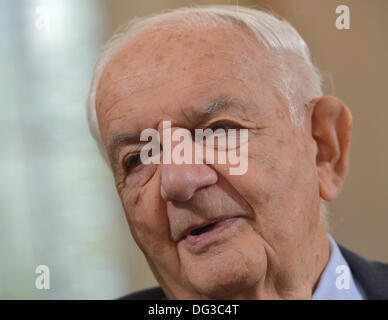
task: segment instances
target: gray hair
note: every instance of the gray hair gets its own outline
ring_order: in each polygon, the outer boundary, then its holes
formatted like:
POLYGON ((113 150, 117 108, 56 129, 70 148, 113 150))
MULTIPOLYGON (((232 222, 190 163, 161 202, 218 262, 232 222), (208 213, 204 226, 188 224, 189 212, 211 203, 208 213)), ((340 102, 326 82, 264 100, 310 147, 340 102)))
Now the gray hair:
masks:
POLYGON ((321 77, 319 72, 312 62, 308 47, 297 31, 285 20, 263 11, 236 6, 226 5, 181 8, 144 18, 134 19, 125 26, 122 31, 113 35, 104 46, 95 67, 88 99, 88 119, 90 130, 98 145, 104 157, 108 160, 102 139, 96 112, 96 94, 100 78, 106 66, 118 51, 129 41, 143 31, 163 22, 176 21, 190 25, 213 25, 230 24, 244 26, 250 30, 259 42, 263 44, 267 52, 271 53, 269 66, 271 71, 268 75, 271 82, 277 93, 289 108, 290 117, 295 125, 302 127, 305 116, 305 108, 312 99, 322 96, 321 77))

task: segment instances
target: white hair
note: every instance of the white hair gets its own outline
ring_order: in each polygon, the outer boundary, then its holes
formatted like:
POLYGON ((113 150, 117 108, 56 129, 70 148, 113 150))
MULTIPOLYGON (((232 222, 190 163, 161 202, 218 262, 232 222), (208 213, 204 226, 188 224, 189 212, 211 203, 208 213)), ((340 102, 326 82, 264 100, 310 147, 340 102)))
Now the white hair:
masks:
POLYGON ((302 127, 305 116, 305 108, 312 99, 322 96, 321 77, 319 72, 312 62, 308 46, 295 29, 285 20, 263 11, 238 6, 224 5, 181 8, 144 18, 134 19, 127 24, 122 31, 113 35, 104 46, 95 67, 88 100, 88 119, 91 132, 104 156, 108 160, 102 139, 96 112, 96 94, 100 78, 108 63, 121 48, 137 35, 143 31, 163 22, 176 21, 192 26, 207 25, 217 26, 225 23, 240 26, 244 26, 250 30, 259 42, 263 44, 267 52, 270 53, 268 77, 279 96, 289 108, 290 117, 295 125, 302 127))

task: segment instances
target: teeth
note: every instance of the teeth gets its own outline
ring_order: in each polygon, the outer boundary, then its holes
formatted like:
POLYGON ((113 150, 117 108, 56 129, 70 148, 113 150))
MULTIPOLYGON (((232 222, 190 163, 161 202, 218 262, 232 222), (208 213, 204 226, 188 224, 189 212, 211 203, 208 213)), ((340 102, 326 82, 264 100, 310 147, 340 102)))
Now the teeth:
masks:
POLYGON ((203 227, 197 228, 190 232, 190 235, 194 236, 199 235, 210 230, 211 229, 215 226, 216 222, 209 224, 203 227))

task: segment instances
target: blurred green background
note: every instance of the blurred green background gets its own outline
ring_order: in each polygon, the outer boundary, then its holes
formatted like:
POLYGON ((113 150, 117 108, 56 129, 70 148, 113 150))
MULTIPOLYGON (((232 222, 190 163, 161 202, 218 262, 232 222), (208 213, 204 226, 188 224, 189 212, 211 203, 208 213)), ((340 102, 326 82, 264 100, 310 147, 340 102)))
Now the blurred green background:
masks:
POLYGON ((1 102, 0 127, 0 299, 111 299, 156 283, 143 258, 132 239, 108 168, 100 157, 88 130, 86 116, 86 100, 92 71, 100 46, 116 28, 132 17, 152 14, 164 9, 197 4, 227 4, 263 7, 284 16, 296 27, 309 45, 315 61, 323 72, 325 93, 339 96, 352 110, 355 123, 350 174, 342 196, 331 206, 331 233, 343 244, 367 257, 388 262, 387 170, 388 156, 386 119, 388 115, 386 99, 388 66, 386 56, 388 23, 386 19, 388 1, 382 0, 363 1, 309 0, 227 1, 129 0, 0 0, 0 92, 1 102), (347 4, 351 11, 351 30, 339 31, 334 26, 336 5, 347 4), (37 290, 35 286, 35 267, 46 264, 50 269, 50 290, 37 290))

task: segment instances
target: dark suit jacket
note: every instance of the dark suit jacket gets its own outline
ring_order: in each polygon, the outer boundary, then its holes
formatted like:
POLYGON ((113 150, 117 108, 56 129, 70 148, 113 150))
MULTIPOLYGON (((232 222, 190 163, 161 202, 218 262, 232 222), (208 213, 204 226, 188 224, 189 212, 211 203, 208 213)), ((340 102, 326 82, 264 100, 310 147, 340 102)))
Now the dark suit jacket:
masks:
MULTIPOLYGON (((365 259, 343 247, 339 246, 341 252, 348 264, 355 279, 358 283, 366 296, 366 299, 377 300, 388 300, 388 265, 379 262, 371 261, 365 259)), ((153 288, 144 290, 133 293, 120 298, 120 300, 162 300, 167 298, 160 287, 155 287, 153 288)))

